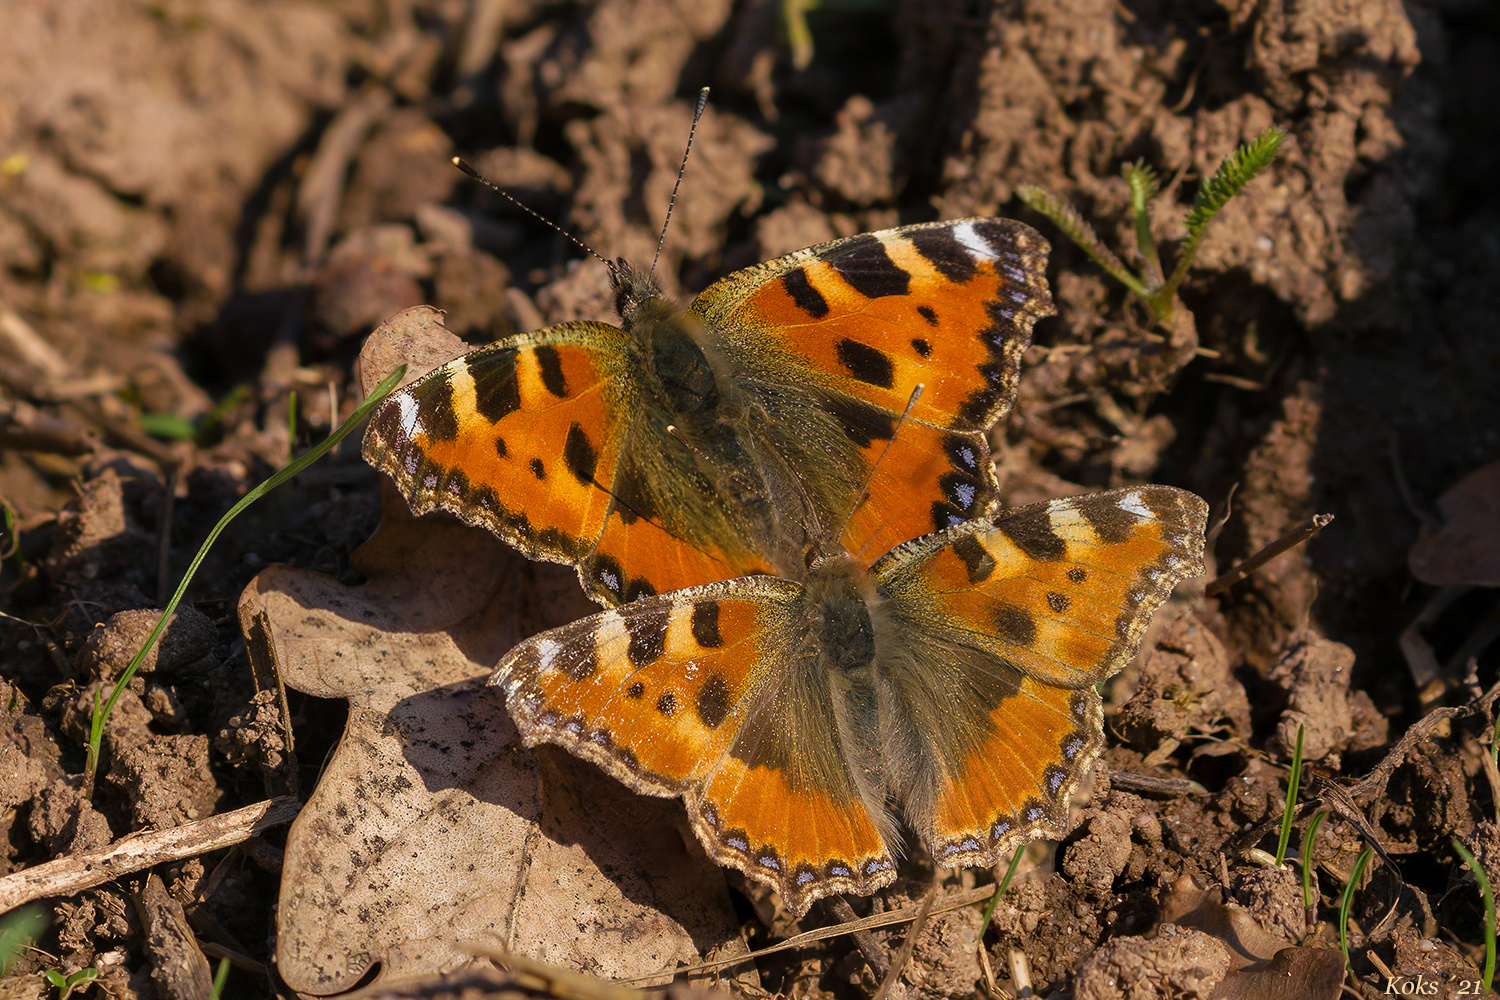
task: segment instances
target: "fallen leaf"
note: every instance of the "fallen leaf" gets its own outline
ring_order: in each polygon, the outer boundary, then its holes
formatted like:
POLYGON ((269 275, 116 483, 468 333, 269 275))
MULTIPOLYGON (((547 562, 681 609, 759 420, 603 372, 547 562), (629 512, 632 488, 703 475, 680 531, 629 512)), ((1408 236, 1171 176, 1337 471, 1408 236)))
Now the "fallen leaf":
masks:
POLYGON ((1293 947, 1281 950, 1270 959, 1232 972, 1221 981, 1208 1000, 1332 1000, 1340 996, 1345 968, 1343 954, 1331 949, 1307 947, 1293 947))
POLYGON ((1411 574, 1422 582, 1442 586, 1469 585, 1500 587, 1500 462, 1492 462, 1472 472, 1446 491, 1436 502, 1444 520, 1440 528, 1433 529, 1424 525, 1416 542, 1409 551, 1408 563, 1411 574))

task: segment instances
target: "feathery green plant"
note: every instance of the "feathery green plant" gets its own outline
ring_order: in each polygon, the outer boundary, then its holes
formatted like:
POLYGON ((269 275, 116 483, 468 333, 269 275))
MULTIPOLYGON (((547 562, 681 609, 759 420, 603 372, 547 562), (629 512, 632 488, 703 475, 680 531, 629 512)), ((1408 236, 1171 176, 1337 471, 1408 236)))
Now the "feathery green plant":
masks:
POLYGON ((1295 815, 1301 780, 1304 725, 1299 725, 1291 767, 1289 782, 1275 859, 1278 866, 1283 864, 1290 838, 1292 822, 1295 815))
POLYGON ((103 698, 102 688, 96 689, 84 774, 85 795, 91 793, 96 772, 104 727, 114 708, 148 652, 160 637, 210 548, 230 522, 251 504, 298 474, 329 452, 345 437, 398 385, 406 370, 404 364, 383 380, 349 418, 320 443, 251 490, 219 520, 200 547, 177 589, 166 605, 155 627, 114 685, 107 700, 103 698))
POLYGON ((1367 865, 1374 853, 1371 848, 1367 847, 1362 850, 1356 861, 1350 877, 1344 889, 1338 914, 1338 928, 1340 947, 1345 959, 1345 970, 1353 970, 1349 954, 1347 938, 1347 923, 1349 911, 1352 905, 1353 895, 1367 865))
POLYGON ((1486 993, 1491 991, 1494 978, 1496 959, 1496 913, 1493 892, 1483 867, 1477 861, 1470 851, 1455 836, 1452 840, 1454 848, 1475 878, 1480 887, 1484 911, 1485 937, 1485 962, 1483 976, 1483 982, 1486 993))
POLYGON ((1024 184, 1016 189, 1017 196, 1030 207, 1046 216, 1103 269, 1145 302, 1157 324, 1170 329, 1179 308, 1177 293, 1214 216, 1275 158, 1287 134, 1273 125, 1222 161, 1214 175, 1202 184, 1183 222, 1187 235, 1170 275, 1163 276, 1157 245, 1150 231, 1151 203, 1161 188, 1155 171, 1142 164, 1128 164, 1121 170, 1130 190, 1130 209, 1133 217, 1140 258, 1139 274, 1131 271, 1101 240, 1090 224, 1067 201, 1039 187, 1024 184))
POLYGON ((1305 910, 1311 915, 1313 909, 1313 902, 1311 886, 1312 861, 1311 854, 1318 830, 1328 813, 1328 809, 1318 809, 1312 817, 1304 833, 1301 843, 1302 883, 1305 910))

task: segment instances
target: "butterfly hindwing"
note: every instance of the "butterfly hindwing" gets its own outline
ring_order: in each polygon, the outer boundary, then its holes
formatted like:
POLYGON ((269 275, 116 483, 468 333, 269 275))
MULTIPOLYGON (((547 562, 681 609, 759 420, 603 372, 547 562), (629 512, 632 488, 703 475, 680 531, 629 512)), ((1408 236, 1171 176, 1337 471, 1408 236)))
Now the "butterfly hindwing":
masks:
POLYGON ((933 718, 922 753, 939 763, 908 794, 908 815, 926 833, 938 860, 955 864, 995 864, 1016 844, 1040 835, 1058 835, 1066 818, 1066 799, 1103 746, 1101 703, 1092 686, 1114 674, 1134 655, 1152 616, 1179 581, 1201 574, 1207 505, 1190 493, 1170 487, 1147 486, 1072 497, 1014 509, 907 543, 887 555, 871 569, 886 605, 889 628, 911 652, 904 661, 915 665, 906 685, 919 691, 945 691, 967 673, 958 710, 933 718))
POLYGON ((756 577, 688 589, 631 603, 536 636, 512 649, 491 680, 506 687, 508 707, 527 744, 551 742, 595 763, 639 792, 684 797, 694 829, 714 860, 773 884, 799 913, 814 897, 834 891, 870 892, 894 878, 894 868, 876 819, 867 810, 838 746, 824 679, 797 668, 796 652, 806 646, 797 615, 803 588, 787 580, 756 577))

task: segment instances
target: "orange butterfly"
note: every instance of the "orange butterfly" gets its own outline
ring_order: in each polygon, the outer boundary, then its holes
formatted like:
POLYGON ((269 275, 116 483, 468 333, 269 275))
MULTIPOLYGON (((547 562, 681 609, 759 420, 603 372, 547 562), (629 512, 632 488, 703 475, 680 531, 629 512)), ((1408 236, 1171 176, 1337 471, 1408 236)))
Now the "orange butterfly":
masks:
POLYGON ((773 886, 796 913, 830 892, 871 892, 893 881, 898 826, 888 807, 894 801, 940 865, 994 865, 1024 840, 1064 834, 1071 791, 1103 747, 1101 700, 1093 686, 1119 670, 1135 653, 1151 616, 1180 580, 1201 574, 1207 504, 1193 494, 1170 487, 1148 486, 1055 500, 977 519, 898 545, 867 570, 844 554, 817 563, 797 581, 767 576, 736 579, 643 599, 532 637, 511 650, 494 675, 526 744, 554 743, 594 763, 638 792, 684 798, 694 830, 712 858, 773 886))
POLYGON ((902 226, 822 244, 731 274, 683 309, 665 300, 655 285, 621 260, 609 265, 623 327, 576 321, 502 340, 447 364, 393 395, 374 415, 364 441, 365 459, 394 478, 416 514, 440 508, 488 528, 532 558, 576 564, 586 591, 604 604, 757 573, 801 574, 808 551, 845 525, 837 541, 862 567, 898 543, 990 511, 997 487, 984 432, 1014 403, 1020 361, 1037 318, 1054 313, 1044 274, 1048 244, 1027 225, 999 218, 902 226), (926 388, 896 437, 895 429, 917 384, 926 388), (850 514, 856 498, 867 485, 869 498, 850 514))

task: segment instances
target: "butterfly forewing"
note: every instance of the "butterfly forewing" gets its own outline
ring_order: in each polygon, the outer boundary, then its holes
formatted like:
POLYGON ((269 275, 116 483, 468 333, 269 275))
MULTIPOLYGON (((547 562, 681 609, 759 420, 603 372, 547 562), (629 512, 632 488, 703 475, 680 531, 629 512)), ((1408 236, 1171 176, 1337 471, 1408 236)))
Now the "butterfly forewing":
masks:
POLYGON ((728 276, 704 292, 692 306, 730 346, 753 352, 772 345, 817 383, 899 416, 918 382, 926 387, 912 417, 941 427, 983 431, 1013 404, 1021 359, 1036 319, 1054 313, 1045 277, 1048 243, 1026 225, 1005 219, 971 219, 900 227, 815 246, 728 276))
MULTIPOLYGON (((815 897, 835 891, 869 891, 892 880, 894 867, 876 825, 859 800, 815 691, 798 685, 790 662, 804 643, 795 620, 803 590, 789 581, 760 577, 695 588, 632 603, 539 635, 514 648, 491 679, 506 688, 508 706, 526 743, 554 742, 597 764, 640 792, 684 796, 696 831, 714 859, 775 885, 799 912, 815 897)), ((803 677, 815 690, 820 678, 803 677)))
POLYGON ((622 332, 604 324, 574 323, 503 341, 448 363, 394 394, 375 412, 364 440, 364 458, 393 477, 416 513, 442 509, 491 530, 532 557, 574 563, 590 550, 600 533, 612 498, 609 488, 640 389, 626 366, 622 332))

